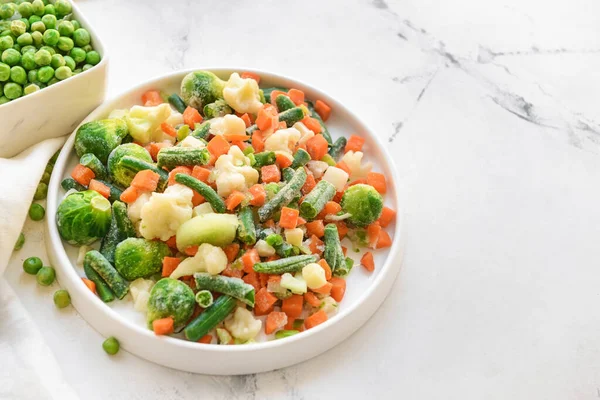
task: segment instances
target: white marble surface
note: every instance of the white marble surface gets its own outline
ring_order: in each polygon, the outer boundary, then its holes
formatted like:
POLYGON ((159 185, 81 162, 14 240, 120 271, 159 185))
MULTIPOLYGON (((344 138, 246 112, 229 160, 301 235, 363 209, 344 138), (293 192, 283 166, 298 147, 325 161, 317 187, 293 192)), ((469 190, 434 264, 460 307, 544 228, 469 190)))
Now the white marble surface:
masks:
POLYGON ((389 298, 365 327, 343 344, 308 362, 281 371, 240 377, 199 376, 165 369, 123 352, 111 359, 101 351, 101 338, 73 310, 57 311, 50 300, 53 289, 41 289, 19 271, 22 258, 40 251, 42 232, 31 222, 25 227, 30 239, 25 249, 14 256, 6 277, 45 336, 69 383, 83 399, 307 399, 344 398, 579 399, 600 397, 600 319, 596 310, 600 295, 599 248, 600 218, 600 133, 598 105, 600 101, 600 6, 596 0, 574 0, 560 4, 533 0, 501 0, 494 2, 420 0, 274 1, 228 1, 88 0, 77 2, 102 35, 111 53, 109 93, 112 97, 128 87, 153 76, 182 68, 229 65, 271 69, 316 85, 346 103, 390 143, 401 178, 407 237, 405 264, 389 298))

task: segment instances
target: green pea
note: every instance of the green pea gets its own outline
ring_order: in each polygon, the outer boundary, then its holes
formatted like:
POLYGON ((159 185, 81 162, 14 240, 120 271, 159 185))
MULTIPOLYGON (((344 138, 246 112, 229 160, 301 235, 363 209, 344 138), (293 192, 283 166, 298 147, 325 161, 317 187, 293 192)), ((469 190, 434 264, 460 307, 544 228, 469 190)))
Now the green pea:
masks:
POLYGON ((81 24, 76 20, 71 20, 72 25, 73 23, 74 30, 76 30, 80 28, 81 28, 81 24))
POLYGON ((21 65, 28 71, 32 70, 38 67, 35 61, 35 53, 33 52, 27 52, 22 56, 21 61, 21 65))
POLYGON ((22 17, 26 18, 30 17, 33 13, 33 8, 31 3, 29 2, 24 2, 18 5, 18 10, 22 17))
POLYGON ((54 70, 52 67, 48 66, 43 66, 45 67, 41 67, 38 71, 37 77, 40 82, 44 83, 48 83, 54 76, 54 70))
POLYGON ((38 85, 31 83, 24 88, 24 95, 28 95, 36 92, 40 90, 40 88, 38 85))
POLYGON ((43 41, 43 36, 42 32, 38 31, 31 32, 33 43, 36 47, 40 47, 42 45, 43 41))
POLYGON ((0 105, 6 104, 6 103, 10 102, 10 98, 9 100, 6 96, 0 96, 0 105))
POLYGON ((56 274, 54 268, 52 267, 44 266, 37 272, 36 277, 37 283, 43 286, 49 286, 54 282, 56 274))
POLYGON ((30 28, 30 23, 28 19, 29 18, 20 18, 19 21, 21 21, 25 24, 26 30, 29 30, 30 28))
POLYGON ((0 37, 0 51, 4 51, 4 50, 12 48, 14 44, 14 41, 12 37, 10 36, 4 36, 0 37))
POLYGON ((59 80, 64 80, 72 76, 72 72, 70 68, 66 66, 62 66, 55 70, 55 77, 59 80))
POLYGON ((56 50, 53 47, 45 45, 41 47, 40 46, 40 50, 45 50, 47 51, 52 55, 56 54, 56 50))
POLYGON ((23 55, 27 53, 28 52, 32 52, 34 55, 37 50, 34 45, 26 45, 21 48, 21 54, 23 55))
POLYGON ((32 9, 35 16, 40 16, 40 17, 44 15, 44 10, 45 6, 43 1, 41 0, 34 0, 32 3, 32 9))
POLYGON ((100 61, 101 58, 99 53, 96 51, 91 51, 86 54, 86 63, 94 65, 97 65, 100 61))
POLYGON ((59 80, 55 77, 54 77, 46 84, 49 86, 50 86, 56 83, 60 82, 60 80, 59 80))
POLYGON ((55 69, 56 69, 65 65, 65 61, 63 56, 59 54, 56 54, 52 56, 51 63, 50 65, 55 69))
POLYGON ((34 200, 41 200, 46 199, 48 190, 48 186, 46 183, 40 182, 37 187, 34 196, 34 200))
POLYGON ((10 3, 6 3, 8 4, 2 4, 0 7, 0 19, 4 19, 8 20, 9 19, 13 16, 15 12, 15 8, 14 4, 10 3))
POLYGON ((25 242, 25 237, 23 233, 21 232, 14 246, 14 250, 16 251, 20 250, 23 246, 25 242))
POLYGON ((34 32, 39 32, 41 33, 45 32, 46 28, 46 27, 42 21, 38 21, 31 24, 31 31, 34 32))
POLYGON ((51 176, 51 174, 45 171, 40 181, 44 183, 48 184, 51 176))
POLYGON ((54 29, 48 29, 44 32, 43 39, 45 44, 51 46, 55 46, 58 42, 60 35, 58 31, 54 29))
POLYGON ((37 69, 33 69, 29 71, 28 72, 28 80, 30 83, 34 83, 37 82, 37 74, 38 70, 37 69))
POLYGON ((4 87, 4 94, 9 100, 13 100, 18 98, 22 96, 23 91, 22 86, 16 83, 10 82, 11 83, 7 83, 4 87))
POLYGON ((32 275, 36 275, 43 265, 42 260, 38 257, 30 257, 26 259, 25 259, 23 263, 23 270, 27 273, 32 275))
POLYGON ((94 65, 90 64, 84 64, 82 68, 82 72, 84 72, 94 67, 94 65))
POLYGON ((32 45, 33 41, 31 34, 27 32, 25 32, 17 38, 17 43, 22 46, 32 45))
POLYGON ((72 11, 72 7, 70 3, 66 0, 57 0, 54 5, 57 13, 58 14, 63 16, 71 13, 72 11))
POLYGON ((28 18, 28 19, 30 26, 34 23, 37 22, 41 21, 41 17, 37 15, 33 15, 28 18))
POLYGON ((76 75, 81 73, 82 72, 83 72, 82 68, 78 68, 73 71, 73 75, 76 75))
POLYGON ((35 53, 34 58, 35 61, 37 65, 42 66, 46 66, 50 64, 51 63, 52 55, 45 49, 40 49, 35 53))
POLYGON ((34 221, 40 221, 44 218, 45 214, 45 210, 44 207, 39 204, 35 203, 34 203, 30 206, 29 213, 29 217, 34 221))
POLYGON ((7 49, 2 52, 1 61, 11 66, 17 65, 20 61, 21 57, 20 53, 17 50, 13 49, 7 49))
POLYGON ((66 290, 62 289, 55 292, 53 298, 55 304, 57 308, 61 309, 66 307, 70 305, 71 303, 71 299, 69 294, 66 290))
POLYGON ((61 36, 68 36, 68 37, 72 36, 74 32, 74 28, 72 23, 70 22, 72 21, 66 21, 64 20, 60 22, 58 26, 58 30, 61 36))
POLYGON ((56 28, 57 20, 56 16, 51 14, 47 14, 49 15, 44 15, 41 20, 43 22, 47 29, 54 29, 56 28))
POLYGON ((58 40, 57 46, 60 50, 64 52, 68 52, 72 49, 74 48, 74 43, 72 39, 68 37, 65 37, 61 36, 58 40))
POLYGON ((17 42, 15 45, 14 43, 13 49, 18 52, 20 53, 21 48, 21 44, 20 46, 17 42))
POLYGON ((73 34, 73 39, 75 43, 78 47, 82 47, 89 44, 91 40, 90 34, 87 30, 83 28, 78 28, 80 29, 75 30, 73 34))
POLYGON ((84 46, 83 45, 82 49, 87 52, 85 53, 92 51, 93 49, 93 47, 89 44, 84 46))
POLYGON ((69 54, 73 59, 76 63, 78 63, 83 62, 86 58, 86 52, 82 49, 78 47, 74 47, 70 52, 69 54))
POLYGON ((27 74, 24 68, 20 66, 15 66, 11 68, 11 80, 16 83, 23 85, 27 83, 27 74))
POLYGON ((75 70, 76 66, 76 62, 74 61, 72 57, 68 56, 64 56, 64 59, 67 67, 69 67, 72 71, 75 70))
POLYGON ((13 20, 10 25, 10 30, 12 34, 16 37, 17 37, 26 32, 27 28, 27 27, 26 23, 21 20, 13 20))
POLYGON ((8 79, 10 78, 10 66, 6 64, 2 63, 0 63, 0 82, 4 82, 9 80, 8 79))
POLYGON ((103 348, 106 353, 110 355, 114 355, 117 354, 120 348, 120 345, 117 339, 113 337, 110 337, 104 341, 102 345, 103 348))
POLYGON ((46 4, 48 5, 45 5, 45 10, 44 12, 45 14, 49 14, 56 15, 56 11, 54 5, 50 4, 46 4))

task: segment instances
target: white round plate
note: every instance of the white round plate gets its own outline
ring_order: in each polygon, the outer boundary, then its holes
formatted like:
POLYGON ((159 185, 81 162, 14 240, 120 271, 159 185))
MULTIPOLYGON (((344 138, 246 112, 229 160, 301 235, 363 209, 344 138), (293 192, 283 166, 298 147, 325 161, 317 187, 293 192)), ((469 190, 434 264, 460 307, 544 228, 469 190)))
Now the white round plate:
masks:
MULTIPOLYGON (((61 286, 69 291, 74 306, 87 322, 105 337, 114 336, 119 340, 123 349, 155 363, 183 371, 217 375, 230 375, 256 373, 285 367, 311 358, 329 349, 344 340, 366 322, 384 300, 393 284, 401 265, 401 212, 398 213, 397 221, 387 228, 393 239, 392 248, 374 251, 376 267, 374 273, 369 273, 357 263, 347 279, 347 290, 336 315, 317 327, 285 339, 265 341, 253 344, 228 346, 196 343, 168 336, 157 336, 147 328, 142 314, 135 311, 129 294, 122 300, 105 304, 88 290, 80 279, 84 274, 82 268, 76 264, 78 249, 61 240, 55 224, 56 209, 65 193, 60 184, 78 162, 73 147, 75 131, 67 141, 57 161, 50 181, 47 206, 47 233, 48 253, 57 273, 61 286)), ((387 151, 374 134, 349 110, 333 98, 303 83, 276 74, 254 70, 261 78, 261 87, 280 86, 301 89, 309 100, 323 99, 334 110, 327 124, 334 140, 341 135, 361 134, 366 140, 364 147, 365 159, 373 162, 375 171, 383 172, 388 179, 388 191, 386 195, 386 204, 396 210, 401 210, 396 186, 397 178, 395 169, 387 151)), ((179 93, 180 81, 190 70, 169 74, 144 83, 103 104, 90 114, 82 123, 104 118, 114 109, 127 108, 140 103, 141 96, 146 90, 157 89, 169 93, 179 93)), ((245 70, 210 68, 214 73, 226 80, 232 72, 245 70)), ((348 253, 357 261, 362 253, 353 254, 348 253)))

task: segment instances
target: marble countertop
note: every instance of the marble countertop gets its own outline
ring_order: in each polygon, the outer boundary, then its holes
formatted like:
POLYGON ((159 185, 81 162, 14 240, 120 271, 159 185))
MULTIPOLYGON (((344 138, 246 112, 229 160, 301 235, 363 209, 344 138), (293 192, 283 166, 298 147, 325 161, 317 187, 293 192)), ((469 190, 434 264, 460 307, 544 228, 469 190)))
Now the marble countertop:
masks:
POLYGON ((52 306, 51 289, 36 288, 20 270, 21 259, 34 252, 42 253, 43 241, 39 226, 29 221, 25 228, 29 240, 25 250, 14 255, 6 277, 45 336, 67 380, 83 399, 308 399, 341 398, 579 399, 600 397, 600 320, 594 311, 600 299, 600 246, 596 245, 600 231, 600 130, 598 105, 600 101, 600 6, 596 0, 574 0, 555 5, 537 0, 501 0, 493 2, 413 0, 281 1, 228 1, 89 0, 77 2, 100 33, 110 52, 109 93, 111 97, 146 79, 178 69, 209 66, 235 66, 270 69, 313 84, 345 103, 388 142, 398 169, 405 210, 406 253, 403 268, 388 299, 367 324, 343 344, 303 364, 270 373, 233 377, 200 376, 166 369, 123 352, 111 359, 101 351, 101 338, 74 310, 58 311, 52 306), (261 19, 253 21, 260 8, 261 19))

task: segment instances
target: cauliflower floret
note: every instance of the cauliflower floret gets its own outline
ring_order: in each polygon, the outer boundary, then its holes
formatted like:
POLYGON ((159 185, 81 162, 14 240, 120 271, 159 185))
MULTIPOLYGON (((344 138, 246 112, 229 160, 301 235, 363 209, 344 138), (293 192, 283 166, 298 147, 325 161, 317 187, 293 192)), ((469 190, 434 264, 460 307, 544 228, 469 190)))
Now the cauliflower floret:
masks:
POLYGON ((246 126, 244 120, 237 116, 232 114, 229 114, 222 117, 215 118, 210 121, 210 133, 214 135, 222 135, 226 134, 231 135, 246 135, 246 126))
POLYGON ((203 215, 205 214, 214 213, 214 211, 211 206, 209 202, 206 202, 194 207, 193 212, 193 216, 203 215))
POLYGON ((330 183, 335 187, 338 192, 343 190, 348 180, 349 176, 347 172, 339 168, 332 166, 328 167, 323 176, 322 179, 330 183))
POLYGON ((363 165, 361 163, 363 157, 363 153, 361 152, 348 151, 343 157, 342 159, 350 170, 350 180, 353 180, 361 178, 365 178, 372 168, 372 163, 368 162, 363 165))
POLYGON ((175 270, 171 273, 170 278, 177 279, 183 276, 191 275, 198 272, 207 272, 212 275, 217 275, 223 271, 226 268, 228 260, 226 255, 222 248, 206 243, 204 243, 199 246, 196 256, 187 258, 180 263, 175 270))
POLYGON ((329 166, 330 165, 325 162, 321 161, 312 160, 307 163, 307 167, 313 174, 313 175, 316 179, 321 178, 329 166))
POLYGON ((292 127, 296 129, 300 132, 301 136, 298 142, 299 145, 306 144, 306 142, 310 139, 315 136, 315 133, 307 127, 306 126, 306 125, 301 122, 296 122, 292 127))
POLYGON ((128 216, 131 221, 135 224, 141 220, 141 211, 143 207, 150 199, 152 193, 144 192, 132 203, 128 205, 128 216))
POLYGON ((193 193, 191 189, 183 185, 175 184, 167 188, 164 193, 152 193, 149 201, 142 207, 140 215, 141 217, 140 232, 143 237, 147 239, 151 239, 158 238, 164 241, 175 235, 180 225, 192 218, 192 201, 193 193))
POLYGON ((327 296, 329 297, 325 297, 322 301, 321 309, 329 315, 334 314, 338 311, 338 304, 335 299, 331 298, 333 297, 327 296))
POLYGON ((241 78, 238 73, 233 73, 230 77, 223 90, 223 96, 228 105, 236 111, 240 113, 246 113, 257 114, 262 106, 260 99, 258 83, 254 80, 249 78, 245 79, 241 78))
POLYGON ((317 289, 323 286, 327 283, 325 271, 319 264, 315 263, 311 263, 302 268, 302 276, 306 282, 308 288, 313 289, 317 289))
POLYGON ((254 248, 256 249, 260 257, 268 257, 272 256, 276 254, 276 249, 271 246, 264 240, 263 241, 262 239, 257 241, 254 248))
POLYGON ((293 128, 281 129, 275 132, 266 139, 265 144, 265 151, 278 151, 287 153, 291 154, 302 134, 296 129, 292 127, 293 128))
POLYGON ((250 166, 250 159, 244 155, 238 146, 232 146, 227 154, 221 155, 216 162, 210 178, 212 182, 216 182, 217 187, 217 191, 220 196, 225 197, 232 193, 234 190, 243 191, 248 187, 258 182, 259 174, 255 169, 250 166))
POLYGON ((132 296, 134 303, 134 310, 142 312, 147 312, 147 304, 150 297, 150 292, 154 284, 154 281, 142 278, 139 278, 130 283, 130 292, 132 296))
POLYGON ((253 339, 259 332, 262 326, 262 321, 254 318, 253 313, 242 307, 238 307, 231 318, 226 320, 224 324, 227 330, 237 339, 245 341, 253 339))
POLYGON ((206 147, 205 143, 199 139, 192 136, 187 136, 185 139, 180 142, 179 142, 178 146, 183 147, 193 148, 197 148, 201 149, 206 147))
POLYGON ((129 133, 138 143, 144 145, 155 139, 155 132, 160 129, 160 125, 172 116, 172 110, 169 104, 164 103, 157 106, 151 107, 137 106, 133 106, 129 111, 125 118, 128 127, 129 133))

